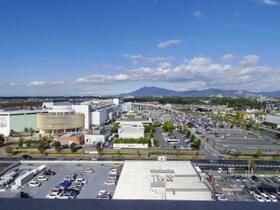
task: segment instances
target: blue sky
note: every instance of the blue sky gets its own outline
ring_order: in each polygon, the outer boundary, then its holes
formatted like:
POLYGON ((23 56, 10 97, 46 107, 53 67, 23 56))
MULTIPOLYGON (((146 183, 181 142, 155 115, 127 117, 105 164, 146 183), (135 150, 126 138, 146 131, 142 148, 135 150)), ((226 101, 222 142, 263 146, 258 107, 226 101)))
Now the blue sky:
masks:
POLYGON ((263 90, 278 90, 280 79, 280 0, 118 0, 4 0, 0 0, 0 74, 0 95, 91 95, 114 94, 128 92, 143 86, 157 86, 177 90, 202 89, 209 88, 238 89, 258 91, 263 90))

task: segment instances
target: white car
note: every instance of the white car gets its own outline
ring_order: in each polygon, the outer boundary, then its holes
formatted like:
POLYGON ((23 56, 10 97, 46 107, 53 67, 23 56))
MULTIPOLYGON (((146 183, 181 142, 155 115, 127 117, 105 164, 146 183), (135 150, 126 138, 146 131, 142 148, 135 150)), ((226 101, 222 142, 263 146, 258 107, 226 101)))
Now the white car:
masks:
POLYGON ((272 200, 271 200, 269 195, 266 193, 261 193, 261 195, 265 201, 266 202, 272 202, 272 200))
POLYGON ((50 199, 54 199, 60 197, 61 196, 63 191, 60 189, 54 189, 50 191, 46 197, 46 198, 50 199))
POLYGON ((86 173, 94 173, 94 170, 90 168, 88 168, 83 171, 86 173))
POLYGON ((104 195, 105 194, 109 194, 107 195, 111 194, 107 191, 105 190, 100 190, 98 194, 98 196, 104 195))
POLYGON ((259 202, 265 202, 265 201, 262 196, 258 195, 259 194, 254 194, 254 198, 259 202))
POLYGON ((109 181, 111 180, 104 182, 104 184, 109 186, 110 185, 116 185, 115 181, 109 181))
POLYGON ((224 172, 223 171, 223 169, 222 168, 218 168, 217 172, 220 173, 224 172))
POLYGON ((278 202, 278 201, 275 195, 269 195, 270 198, 272 202, 278 202))
POLYGON ((39 181, 47 181, 48 179, 48 177, 41 175, 39 175, 37 179, 39 181))
POLYGON ((86 184, 87 182, 88 181, 82 178, 76 178, 75 183, 81 182, 79 183, 86 184))
POLYGON ((117 175, 117 170, 115 169, 110 169, 109 174, 112 175, 117 175))
POLYGON ((37 181, 34 180, 29 182, 29 186, 34 187, 39 187, 40 185, 41 184, 37 181))

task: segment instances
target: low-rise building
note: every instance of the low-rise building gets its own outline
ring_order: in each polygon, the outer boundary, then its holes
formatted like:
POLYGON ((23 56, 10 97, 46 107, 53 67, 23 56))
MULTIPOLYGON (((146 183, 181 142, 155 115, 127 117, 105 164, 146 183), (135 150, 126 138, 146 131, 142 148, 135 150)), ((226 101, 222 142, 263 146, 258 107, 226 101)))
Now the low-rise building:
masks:
POLYGON ((80 133, 67 133, 63 134, 64 135, 58 137, 57 142, 58 140, 61 144, 62 145, 72 145, 70 144, 74 143, 78 145, 80 145, 84 144, 84 135, 80 133))
POLYGON ((133 138, 137 139, 140 138, 144 138, 145 136, 143 123, 139 121, 121 121, 120 123, 120 127, 118 132, 119 136, 119 138, 125 138, 123 139, 129 138, 133 138))
POLYGON ((266 114, 266 118, 265 121, 276 125, 278 129, 279 127, 280 129, 280 114, 268 114, 267 116, 266 114))

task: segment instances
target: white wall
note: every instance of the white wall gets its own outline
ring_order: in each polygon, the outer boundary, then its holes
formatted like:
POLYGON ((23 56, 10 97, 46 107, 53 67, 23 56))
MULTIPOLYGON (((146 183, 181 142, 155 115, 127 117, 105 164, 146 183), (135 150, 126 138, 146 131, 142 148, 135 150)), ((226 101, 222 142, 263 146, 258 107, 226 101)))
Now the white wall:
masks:
POLYGON ((10 135, 10 116, 0 116, 0 134, 3 134, 5 137, 10 135))
POLYGON ((99 142, 105 143, 106 139, 106 135, 95 135, 87 134, 85 135, 84 136, 85 144, 87 145, 91 145, 95 144, 99 142))
POLYGON ((280 126, 280 115, 267 115, 266 117, 266 121, 271 123, 278 124, 276 125, 280 126))
POLYGON ((92 119, 92 125, 98 125, 98 126, 102 125, 108 120, 108 116, 107 111, 106 109, 102 109, 102 110, 93 111, 91 115, 92 119))
POLYGON ((84 126, 86 130, 89 130, 92 122, 91 117, 92 117, 90 111, 90 105, 72 105, 72 109, 73 109, 75 113, 79 113, 84 114, 84 126))

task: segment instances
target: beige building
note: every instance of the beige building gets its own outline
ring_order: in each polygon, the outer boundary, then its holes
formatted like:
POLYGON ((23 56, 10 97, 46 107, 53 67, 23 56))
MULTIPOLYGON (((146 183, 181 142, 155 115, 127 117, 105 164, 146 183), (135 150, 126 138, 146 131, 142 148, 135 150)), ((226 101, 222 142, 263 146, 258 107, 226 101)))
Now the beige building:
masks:
POLYGON ((59 106, 55 107, 47 113, 43 114, 38 114, 37 117, 37 126, 40 131, 40 133, 44 134, 45 133, 49 133, 56 134, 70 132, 76 132, 82 130, 84 127, 84 114, 77 114, 68 106, 59 106))

